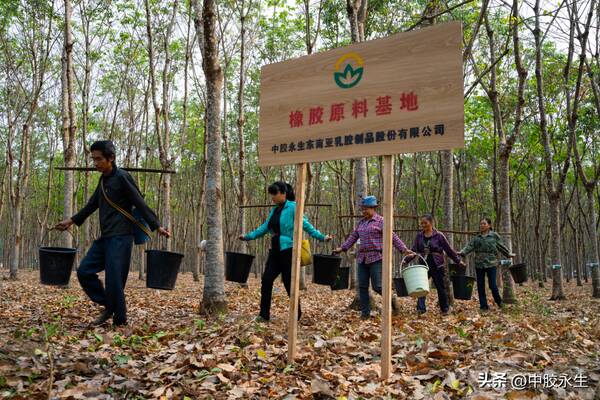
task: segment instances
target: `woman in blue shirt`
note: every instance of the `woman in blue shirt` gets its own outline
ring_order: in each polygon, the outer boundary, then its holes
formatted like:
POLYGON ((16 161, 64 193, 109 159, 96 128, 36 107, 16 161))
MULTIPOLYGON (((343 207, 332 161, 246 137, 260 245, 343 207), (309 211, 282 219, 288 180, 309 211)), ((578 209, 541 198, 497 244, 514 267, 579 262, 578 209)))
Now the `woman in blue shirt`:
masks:
MULTIPOLYGON (((276 205, 271 211, 265 222, 255 230, 245 235, 241 235, 238 239, 248 241, 262 237, 267 233, 271 233, 271 245, 261 283, 261 296, 260 313, 256 320, 261 321, 269 321, 273 283, 280 273, 288 295, 290 295, 292 260, 292 252, 295 210, 296 204, 293 189, 290 185, 284 182, 278 181, 269 186, 268 191, 276 205)), ((328 235, 324 235, 311 225, 306 216, 303 216, 303 229, 312 237, 320 241, 329 241, 332 237, 328 235)), ((299 304, 298 319, 301 315, 301 310, 299 304)))

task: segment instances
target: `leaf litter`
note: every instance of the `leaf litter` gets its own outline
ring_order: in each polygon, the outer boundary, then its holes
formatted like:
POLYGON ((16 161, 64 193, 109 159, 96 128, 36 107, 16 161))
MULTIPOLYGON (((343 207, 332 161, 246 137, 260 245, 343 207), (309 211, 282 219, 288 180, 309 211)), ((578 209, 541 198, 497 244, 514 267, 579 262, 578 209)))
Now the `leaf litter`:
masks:
POLYGON ((85 327, 99 313, 74 280, 68 288, 42 287, 35 272, 26 272, 19 281, 2 281, 0 304, 0 397, 20 399, 194 399, 198 398, 237 399, 247 398, 316 399, 406 398, 413 399, 600 399, 600 300, 591 298, 589 284, 579 288, 572 282, 566 283, 567 301, 548 302, 549 288, 537 288, 537 282, 518 287, 519 304, 480 315, 475 297, 469 302, 456 300, 453 313, 443 318, 438 311, 435 293, 428 295, 428 313, 418 316, 415 311, 415 300, 400 297, 400 315, 393 320, 392 354, 393 374, 387 382, 380 381, 380 316, 377 310, 371 320, 362 321, 357 312, 349 310, 354 291, 332 291, 326 287, 311 284, 301 295, 303 316, 298 328, 298 354, 295 364, 287 361, 287 321, 288 297, 279 281, 274 290, 271 322, 267 324, 254 322, 260 295, 260 281, 251 278, 248 289, 226 282, 229 313, 209 318, 198 313, 203 283, 194 282, 189 274, 180 274, 175 291, 150 290, 132 275, 127 288, 129 327, 114 329, 109 326, 91 329, 85 327), (538 387, 514 388, 509 382, 502 387, 481 386, 481 373, 514 375, 585 376, 587 387, 538 387))

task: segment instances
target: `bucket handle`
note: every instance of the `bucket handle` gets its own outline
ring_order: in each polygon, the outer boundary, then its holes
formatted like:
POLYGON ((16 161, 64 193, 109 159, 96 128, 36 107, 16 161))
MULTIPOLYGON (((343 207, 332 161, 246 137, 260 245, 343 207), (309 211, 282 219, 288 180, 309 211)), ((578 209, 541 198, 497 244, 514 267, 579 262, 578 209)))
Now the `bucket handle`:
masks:
MULTIPOLYGON (((415 256, 421 258, 424 262, 426 267, 429 269, 429 266, 425 258, 423 258, 420 254, 416 253, 415 252, 415 256)), ((404 262, 407 256, 404 256, 401 261, 400 265, 401 271, 401 273, 403 268, 404 262)))
MULTIPOLYGON (((46 231, 42 237, 42 242, 41 244, 45 243, 47 238, 48 238, 50 231, 57 230, 59 230, 54 227, 48 226, 46 227, 46 231)), ((72 237, 74 241, 75 248, 78 248, 78 241, 74 234, 69 230, 68 229, 61 232, 68 232, 72 237)))

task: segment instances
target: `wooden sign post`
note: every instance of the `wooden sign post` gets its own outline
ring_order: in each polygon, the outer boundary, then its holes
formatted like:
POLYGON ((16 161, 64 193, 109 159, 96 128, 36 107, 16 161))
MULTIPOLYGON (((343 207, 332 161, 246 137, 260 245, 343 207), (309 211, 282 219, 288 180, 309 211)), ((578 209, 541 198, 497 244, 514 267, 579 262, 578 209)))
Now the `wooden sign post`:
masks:
POLYGON ((290 301, 288 331, 288 362, 292 362, 296 356, 297 329, 299 300, 299 287, 300 277, 303 222, 306 182, 307 167, 306 163, 297 164, 296 171, 296 204, 294 224, 292 259, 292 266, 290 288, 290 301))
POLYGON ((391 305, 392 297, 392 256, 393 212, 394 165, 393 155, 385 155, 383 162, 384 192, 382 216, 384 220, 383 231, 383 250, 382 277, 382 308, 383 312, 382 319, 382 331, 381 378, 387 380, 390 376, 392 368, 391 359, 392 315, 391 305))
POLYGON ((307 162, 347 159, 374 156, 384 156, 383 172, 384 182, 383 215, 384 221, 383 244, 383 302, 381 376, 386 380, 392 372, 391 354, 392 332, 391 321, 394 154, 441 150, 464 147, 464 121, 462 43, 461 22, 451 22, 423 29, 356 44, 265 66, 261 68, 258 162, 260 166, 297 165, 296 193, 297 197, 294 229, 288 334, 288 361, 293 362, 296 354, 299 278, 307 162))

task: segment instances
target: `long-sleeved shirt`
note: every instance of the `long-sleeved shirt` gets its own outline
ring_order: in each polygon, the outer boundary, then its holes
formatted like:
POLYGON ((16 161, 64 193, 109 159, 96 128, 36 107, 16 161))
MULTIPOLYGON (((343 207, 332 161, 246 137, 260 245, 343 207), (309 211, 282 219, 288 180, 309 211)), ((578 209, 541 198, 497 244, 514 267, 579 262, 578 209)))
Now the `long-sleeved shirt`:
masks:
POLYGON ((134 232, 134 224, 106 201, 102 192, 100 181, 104 181, 104 187, 106 194, 110 200, 131 214, 133 206, 137 208, 150 227, 152 231, 156 230, 160 225, 157 216, 148 206, 145 202, 139 189, 134 179, 127 171, 114 167, 110 175, 106 176, 101 176, 100 180, 94 192, 86 205, 78 213, 71 217, 74 223, 79 226, 94 212, 99 208, 99 216, 101 233, 101 237, 108 237, 120 235, 132 235, 134 232))
MULTIPOLYGON (((411 250, 427 259, 430 254, 431 255, 435 265, 429 265, 430 268, 442 266, 444 263, 444 252, 457 264, 460 262, 460 256, 452 248, 444 235, 440 232, 434 229, 429 242, 429 254, 426 255, 425 237, 423 232, 419 232, 416 237, 411 250)), ((411 260, 415 257, 408 257, 407 261, 411 260)))
MULTIPOLYGON (((383 236, 383 217, 376 213, 371 219, 362 218, 358 224, 341 247, 343 251, 347 251, 360 238, 360 244, 356 259, 358 263, 369 264, 382 260, 383 236)), ((397 235, 393 233, 392 238, 394 247, 403 252, 407 251, 407 247, 397 235)))
MULTIPOLYGON (((280 211, 279 222, 280 227, 279 238, 279 249, 283 251, 292 247, 293 243, 293 237, 295 217, 295 212, 296 202, 287 200, 280 211)), ((263 236, 267 233, 273 233, 269 225, 278 207, 274 207, 271 211, 266 221, 255 230, 245 235, 243 240, 254 240, 263 236)), ((310 236, 320 241, 325 241, 326 236, 318 230, 311 224, 306 216, 303 216, 302 225, 303 231, 307 232, 310 236)))
POLYGON ((465 256, 472 252, 475 252, 474 261, 476 268, 489 268, 497 265, 497 253, 499 252, 508 258, 510 255, 510 251, 502 242, 502 238, 495 232, 490 230, 486 235, 480 233, 469 242, 469 243, 459 252, 465 256))

